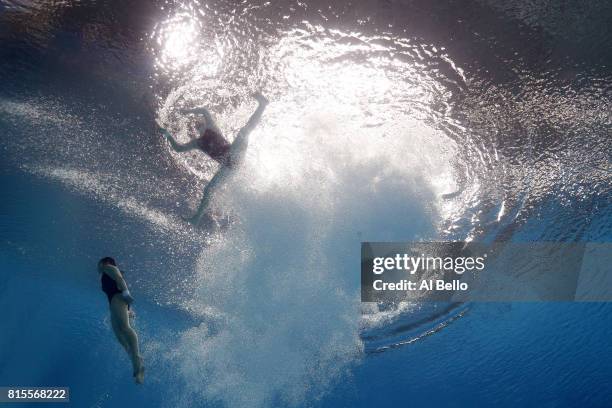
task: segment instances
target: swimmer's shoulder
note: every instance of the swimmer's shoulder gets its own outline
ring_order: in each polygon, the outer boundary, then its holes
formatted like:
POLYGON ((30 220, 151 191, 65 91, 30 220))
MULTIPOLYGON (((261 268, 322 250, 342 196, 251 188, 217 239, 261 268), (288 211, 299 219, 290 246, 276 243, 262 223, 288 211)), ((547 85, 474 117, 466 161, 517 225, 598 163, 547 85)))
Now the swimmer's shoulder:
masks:
POLYGON ((113 279, 116 280, 117 278, 122 276, 120 270, 115 266, 107 264, 108 265, 104 265, 102 269, 104 273, 113 279))

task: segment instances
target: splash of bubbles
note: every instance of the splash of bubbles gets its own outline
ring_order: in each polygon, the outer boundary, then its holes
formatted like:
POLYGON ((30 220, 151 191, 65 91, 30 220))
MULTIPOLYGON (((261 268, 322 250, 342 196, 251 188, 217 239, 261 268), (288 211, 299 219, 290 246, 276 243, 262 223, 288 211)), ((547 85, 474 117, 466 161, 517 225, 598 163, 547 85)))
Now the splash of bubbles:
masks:
POLYGON ((438 214, 434 206, 435 195, 430 184, 431 175, 445 173, 443 162, 422 161, 422 151, 434 152, 444 158, 440 134, 422 124, 405 121, 410 138, 374 138, 358 123, 350 123, 346 109, 306 111, 306 107, 289 112, 273 102, 266 112, 264 122, 251 136, 251 145, 243 167, 214 199, 214 211, 227 213, 233 222, 199 257, 195 295, 186 305, 190 310, 214 310, 223 317, 222 329, 212 335, 207 324, 183 332, 180 346, 175 355, 189 390, 207 400, 219 400, 229 407, 266 406, 278 401, 296 406, 318 397, 361 358, 363 346, 359 336, 361 317, 359 297, 359 253, 361 240, 405 240, 422 238, 433 235, 438 214), (288 129, 285 123, 297 123, 301 117, 304 127, 288 129), (343 129, 337 128, 339 123, 347 123, 343 129))

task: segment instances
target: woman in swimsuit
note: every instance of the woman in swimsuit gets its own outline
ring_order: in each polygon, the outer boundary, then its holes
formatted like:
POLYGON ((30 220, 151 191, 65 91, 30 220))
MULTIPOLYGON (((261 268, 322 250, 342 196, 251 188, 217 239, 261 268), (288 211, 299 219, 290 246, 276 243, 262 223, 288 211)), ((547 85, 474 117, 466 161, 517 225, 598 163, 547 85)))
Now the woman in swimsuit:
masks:
POLYGON ((118 340, 130 357, 133 367, 133 375, 136 383, 142 384, 144 380, 144 369, 143 360, 140 354, 137 334, 131 326, 129 321, 130 305, 134 300, 131 295, 121 272, 117 267, 115 260, 110 257, 105 257, 98 262, 98 270, 101 275, 101 287, 103 292, 107 295, 110 307, 111 323, 114 332, 118 340))
POLYGON ((200 136, 185 144, 178 144, 168 131, 161 128, 173 149, 177 152, 183 152, 198 149, 204 152, 221 165, 220 169, 205 187, 202 199, 194 217, 186 219, 190 223, 195 224, 199 223, 207 208, 214 190, 229 172, 229 170, 237 166, 242 160, 248 146, 248 136, 260 120, 268 101, 261 93, 257 92, 252 96, 258 101, 259 105, 246 124, 238 133, 233 143, 229 143, 223 136, 213 119, 209 111, 205 108, 199 108, 181 111, 185 113, 202 114, 206 122, 197 122, 196 127, 200 136))

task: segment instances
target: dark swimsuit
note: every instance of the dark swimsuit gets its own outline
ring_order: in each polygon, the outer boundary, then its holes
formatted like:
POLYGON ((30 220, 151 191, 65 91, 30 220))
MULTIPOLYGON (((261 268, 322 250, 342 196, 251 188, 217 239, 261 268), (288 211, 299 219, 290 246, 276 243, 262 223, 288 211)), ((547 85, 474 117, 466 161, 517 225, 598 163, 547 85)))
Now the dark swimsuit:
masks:
POLYGON ((102 273, 101 283, 102 285, 102 291, 108 296, 109 305, 111 301, 113 296, 122 292, 119 289, 115 280, 110 277, 105 273, 102 273))
POLYGON ((230 152, 231 144, 226 141, 222 135, 210 129, 206 129, 203 135, 198 138, 197 140, 199 148, 209 155, 213 159, 222 164, 230 165, 230 152))

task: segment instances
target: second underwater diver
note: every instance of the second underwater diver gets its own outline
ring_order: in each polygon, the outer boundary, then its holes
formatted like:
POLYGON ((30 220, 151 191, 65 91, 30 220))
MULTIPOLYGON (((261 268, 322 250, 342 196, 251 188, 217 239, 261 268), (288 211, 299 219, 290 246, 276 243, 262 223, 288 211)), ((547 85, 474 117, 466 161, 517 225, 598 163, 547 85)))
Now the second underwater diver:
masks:
POLYGON ((122 273, 118 268, 115 260, 110 257, 104 257, 98 263, 98 271, 101 276, 101 286, 102 290, 108 297, 111 319, 111 326, 118 340, 128 354, 132 362, 133 368, 133 376, 136 383, 141 384, 144 382, 144 366, 139 347, 138 337, 130 322, 130 305, 134 300, 130 293, 122 273))

